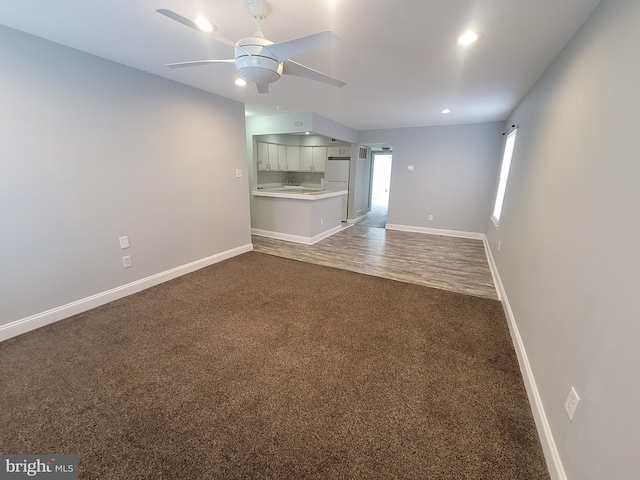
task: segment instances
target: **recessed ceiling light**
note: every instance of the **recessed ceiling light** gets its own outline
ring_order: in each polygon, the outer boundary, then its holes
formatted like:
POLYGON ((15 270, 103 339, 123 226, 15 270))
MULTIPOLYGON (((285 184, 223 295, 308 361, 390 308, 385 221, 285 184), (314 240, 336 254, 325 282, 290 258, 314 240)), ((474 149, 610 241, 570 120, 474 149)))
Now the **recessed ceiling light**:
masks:
POLYGON ((468 45, 473 43, 477 41, 479 37, 479 36, 476 32, 470 31, 468 31, 461 35, 458 40, 458 43, 462 45, 468 45))
POLYGON ((449 109, 444 109, 439 113, 446 114, 451 113, 451 110, 449 109))
POLYGON ((209 22, 206 18, 202 17, 198 17, 195 22, 198 27, 202 30, 207 32, 211 32, 215 29, 214 25, 209 22))
POLYGON ((276 109, 279 110, 285 110, 288 108, 285 106, 278 105, 277 107, 276 105, 276 109))
POLYGON ((307 131, 306 133, 305 131, 305 135, 309 135, 311 133, 307 131))
POLYGON ((238 86, 246 86, 247 84, 246 80, 242 79, 243 78, 239 78, 234 81, 234 83, 238 86))

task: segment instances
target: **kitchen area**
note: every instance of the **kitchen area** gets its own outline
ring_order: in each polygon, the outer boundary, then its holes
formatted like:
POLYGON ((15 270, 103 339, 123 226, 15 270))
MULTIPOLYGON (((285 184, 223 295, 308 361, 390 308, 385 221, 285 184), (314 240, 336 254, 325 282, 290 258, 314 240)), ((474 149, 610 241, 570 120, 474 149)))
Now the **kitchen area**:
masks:
POLYGON ((252 234, 307 244, 312 244, 341 230, 347 218, 352 149, 358 149, 355 145, 320 135, 303 133, 296 134, 258 135, 253 137, 254 149, 255 185, 252 185, 252 234))

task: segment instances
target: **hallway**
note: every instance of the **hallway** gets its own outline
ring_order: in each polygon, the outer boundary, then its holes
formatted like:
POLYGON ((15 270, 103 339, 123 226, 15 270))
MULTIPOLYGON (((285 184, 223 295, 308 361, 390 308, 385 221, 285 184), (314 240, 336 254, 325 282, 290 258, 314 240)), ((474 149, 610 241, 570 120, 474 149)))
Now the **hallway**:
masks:
POLYGON ((358 225, 362 226, 380 228, 385 228, 387 221, 387 217, 388 211, 386 202, 378 201, 374 198, 372 201, 372 207, 366 218, 360 222, 358 222, 358 225))

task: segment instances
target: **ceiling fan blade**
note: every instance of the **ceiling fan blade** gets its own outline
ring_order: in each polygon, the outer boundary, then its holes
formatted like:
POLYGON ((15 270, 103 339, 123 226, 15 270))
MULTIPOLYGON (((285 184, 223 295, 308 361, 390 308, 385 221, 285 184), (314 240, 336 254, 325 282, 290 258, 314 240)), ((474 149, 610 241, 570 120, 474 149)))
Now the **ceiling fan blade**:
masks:
POLYGON ((321 46, 331 42, 339 40, 339 37, 331 31, 324 31, 299 38, 267 45, 264 47, 274 55, 279 62, 283 62, 301 53, 321 46))
POLYGON ((297 76, 317 81, 338 87, 343 87, 346 83, 300 64, 290 60, 288 60, 283 63, 283 74, 297 76))
POLYGON ((263 93, 268 93, 269 89, 269 84, 256 84, 258 92, 258 93, 262 94, 263 93))
POLYGON ((207 60, 193 61, 173 63, 164 65, 170 68, 176 68, 196 66, 221 63, 235 63, 235 59, 225 59, 223 60, 207 60))
POLYGON ((234 42, 227 38, 215 32, 202 30, 196 23, 191 20, 180 15, 170 10, 166 9, 159 9, 155 11, 184 25, 207 35, 208 35, 217 40, 228 45, 239 49, 251 57, 251 54, 242 48, 237 46, 234 42))

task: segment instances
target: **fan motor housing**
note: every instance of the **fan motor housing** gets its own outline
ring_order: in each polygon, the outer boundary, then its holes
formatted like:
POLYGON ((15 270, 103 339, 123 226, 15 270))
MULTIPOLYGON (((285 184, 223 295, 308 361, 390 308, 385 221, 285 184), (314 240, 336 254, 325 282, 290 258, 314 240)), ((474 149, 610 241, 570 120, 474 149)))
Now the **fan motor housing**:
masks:
POLYGON ((266 84, 275 82, 281 77, 283 70, 283 64, 276 59, 266 47, 274 43, 262 37, 248 37, 241 40, 236 44, 244 50, 235 49, 236 68, 239 74, 248 81, 258 84, 266 84), (250 53, 250 57, 243 50, 250 53))

